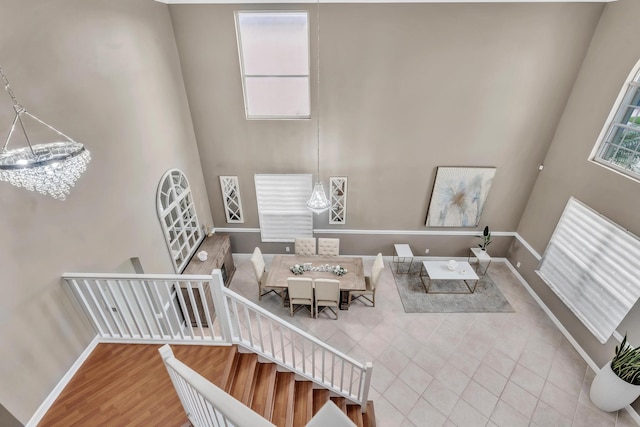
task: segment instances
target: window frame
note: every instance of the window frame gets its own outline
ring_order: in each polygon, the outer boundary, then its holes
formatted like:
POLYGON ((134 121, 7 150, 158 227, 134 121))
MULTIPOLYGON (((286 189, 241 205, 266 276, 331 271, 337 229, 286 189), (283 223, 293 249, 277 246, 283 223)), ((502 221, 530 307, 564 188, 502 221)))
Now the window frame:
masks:
POLYGON ((245 113, 246 120, 309 120, 311 117, 311 52, 310 15, 307 10, 236 10, 234 14, 239 63, 245 113), (260 14, 264 15, 271 14, 303 14, 306 16, 307 56, 307 74, 283 74, 269 75, 251 74, 249 75, 245 73, 245 59, 242 47, 242 39, 240 21, 239 17, 243 14, 260 14), (290 115, 260 115, 250 114, 249 109, 247 90, 247 77, 252 78, 307 78, 307 100, 308 104, 307 108, 308 114, 290 115))
POLYGON ((183 271, 204 238, 204 234, 198 219, 188 179, 180 169, 171 169, 164 173, 158 185, 156 199, 156 208, 174 270, 179 274, 183 271))
MULTIPOLYGON (((589 157, 589 160, 601 166, 611 170, 637 182, 640 182, 640 171, 636 172, 628 168, 619 165, 609 159, 615 156, 605 157, 607 150, 613 146, 617 145, 612 143, 619 139, 618 134, 624 129, 635 130, 640 134, 640 123, 636 128, 627 126, 628 119, 631 115, 627 111, 635 98, 639 107, 637 109, 640 113, 640 78, 640 59, 632 69, 625 81, 614 103, 607 119, 599 135, 596 143, 589 157)), ((640 155, 640 143, 635 150, 630 150, 632 155, 636 153, 640 155)))

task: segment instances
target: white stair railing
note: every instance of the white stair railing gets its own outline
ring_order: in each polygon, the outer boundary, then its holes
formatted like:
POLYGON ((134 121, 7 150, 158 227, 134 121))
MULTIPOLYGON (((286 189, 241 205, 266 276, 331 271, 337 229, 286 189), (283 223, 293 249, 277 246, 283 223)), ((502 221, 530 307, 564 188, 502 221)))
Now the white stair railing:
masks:
POLYGON ((209 381, 175 358, 169 345, 164 345, 159 350, 165 365, 181 403, 190 422, 196 427, 214 426, 229 427, 235 426, 240 427, 274 427, 276 426, 209 381))
POLYGON ((279 365, 283 366, 302 377, 321 385, 333 392, 361 406, 365 411, 372 370, 372 363, 363 364, 342 353, 313 336, 283 320, 243 297, 227 289, 222 289, 232 316, 232 341, 279 365))
POLYGON ((310 381, 320 385, 360 406, 365 413, 372 372, 372 363, 363 364, 342 353, 243 297, 224 287, 220 270, 214 270, 212 276, 64 273, 63 278, 70 286, 103 342, 149 343, 170 342, 217 345, 238 344, 310 381))
POLYGON ((64 273, 63 278, 70 287, 101 338, 106 342, 154 343, 159 341, 166 342, 183 342, 188 341, 204 344, 228 343, 228 333, 225 335, 217 315, 223 310, 216 310, 211 295, 210 287, 222 277, 214 276, 199 276, 136 274, 104 274, 64 273))

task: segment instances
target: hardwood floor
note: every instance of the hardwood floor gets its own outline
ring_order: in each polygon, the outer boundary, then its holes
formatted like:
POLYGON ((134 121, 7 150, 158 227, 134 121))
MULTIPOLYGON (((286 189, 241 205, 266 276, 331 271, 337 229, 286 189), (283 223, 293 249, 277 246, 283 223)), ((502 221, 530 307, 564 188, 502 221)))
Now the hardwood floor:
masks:
MULTIPOLYGON (((78 371, 38 425, 43 426, 156 426, 179 427, 188 422, 158 351, 159 345, 147 345, 99 344, 78 371)), ((231 347, 207 346, 172 345, 172 350, 177 358, 223 389, 225 363, 230 352, 236 351, 231 347)))
MULTIPOLYGON (((63 391, 38 426, 142 426, 185 427, 190 425, 159 354, 157 345, 99 344, 63 391)), ((249 407, 253 408, 278 427, 304 427, 314 414, 330 399, 359 427, 376 427, 373 403, 369 401, 366 417, 361 413, 359 405, 349 404, 343 397, 331 397, 326 389, 314 389, 311 381, 297 380, 292 372, 278 372, 274 363, 259 363, 256 354, 239 352, 237 347, 172 345, 173 352, 178 359, 249 407)))

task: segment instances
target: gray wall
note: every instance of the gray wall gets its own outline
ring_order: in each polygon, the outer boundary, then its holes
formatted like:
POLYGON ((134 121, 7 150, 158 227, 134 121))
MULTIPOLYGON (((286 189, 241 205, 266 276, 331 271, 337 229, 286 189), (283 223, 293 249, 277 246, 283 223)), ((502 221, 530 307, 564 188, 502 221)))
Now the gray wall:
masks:
MULTIPOLYGON (((322 4, 320 8, 321 176, 326 184, 329 176, 349 176, 347 225, 329 227, 327 214, 315 216, 315 229, 340 228, 360 230, 425 230, 425 217, 437 166, 497 166, 497 172, 478 230, 488 223, 493 231, 515 231, 567 99, 602 10, 602 4, 322 4)), ((310 10, 312 51, 312 119, 300 121, 249 121, 245 118, 233 13, 237 9, 274 9, 273 5, 172 5, 170 9, 215 225, 226 227, 218 179, 219 175, 238 175, 246 224, 228 226, 258 228, 253 175, 259 173, 316 173, 316 5, 294 4, 277 8, 310 10)), ((457 254, 470 238, 447 241, 436 249, 444 253, 457 254)), ((255 236, 237 233, 233 251, 243 251, 255 243, 255 236)), ((342 235, 344 247, 359 250, 361 235, 342 235)), ((381 245, 391 254, 386 237, 360 253, 373 255, 381 245)), ((438 243, 425 240, 423 247, 438 243)), ((268 246, 282 252, 283 246, 268 246)))
MULTIPOLYGON (((633 0, 622 0, 607 4, 545 160, 545 167, 534 188, 517 231, 536 251, 542 254, 551 236, 559 218, 570 196, 575 197, 636 235, 640 235, 640 212, 637 207, 640 196, 640 184, 619 174, 606 169, 587 160, 615 100, 624 82, 632 68, 640 58, 639 30, 636 17, 640 15, 640 2, 633 0)), ((521 273, 564 325, 600 367, 613 356, 613 348, 616 343, 612 338, 606 345, 601 345, 595 338, 540 279, 534 272, 538 261, 517 242, 513 245, 509 258, 514 266, 517 261, 522 261, 521 273)), ((628 331, 630 341, 636 345, 640 344, 640 308, 637 304, 618 329, 623 334, 628 331)), ((635 404, 636 409, 640 408, 640 403, 635 404)))
MULTIPOLYGON (((169 168, 181 168, 191 181, 198 211, 203 223, 212 223, 167 5, 148 0, 42 0, 23 2, 1 0, 0 5, 0 57, 2 65, 20 102, 32 112, 87 146, 94 158, 66 201, 62 202, 0 182, 0 254, 0 361, 0 402, 21 422, 26 423, 95 335, 68 294, 60 278, 64 272, 112 272, 131 257, 138 256, 148 272, 169 273, 172 269, 155 210, 156 187, 162 174, 169 168)), ((5 136, 13 119, 10 99, 3 91, 0 95, 0 133, 5 136)))

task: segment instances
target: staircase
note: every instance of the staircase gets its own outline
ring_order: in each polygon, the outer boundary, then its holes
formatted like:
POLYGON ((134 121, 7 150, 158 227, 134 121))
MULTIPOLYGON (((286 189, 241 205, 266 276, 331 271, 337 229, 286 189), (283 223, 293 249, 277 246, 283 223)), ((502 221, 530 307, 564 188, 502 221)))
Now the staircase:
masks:
POLYGON ((304 427, 318 410, 330 399, 359 427, 376 427, 373 402, 368 400, 367 407, 367 412, 363 414, 359 405, 347 404, 347 400, 342 397, 331 397, 329 391, 325 389, 313 389, 313 382, 296 380, 294 374, 290 372, 278 372, 274 363, 262 363, 258 361, 258 356, 253 353, 240 353, 234 345, 226 361, 223 379, 223 387, 226 392, 274 424, 279 427, 304 427))

